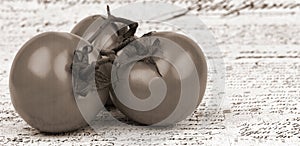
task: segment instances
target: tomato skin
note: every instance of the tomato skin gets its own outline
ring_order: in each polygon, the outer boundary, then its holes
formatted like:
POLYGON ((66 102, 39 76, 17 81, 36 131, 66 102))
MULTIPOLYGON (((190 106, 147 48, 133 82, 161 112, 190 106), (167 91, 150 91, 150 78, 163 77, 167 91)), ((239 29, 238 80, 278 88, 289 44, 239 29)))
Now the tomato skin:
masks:
MULTIPOLYGON (((71 32, 72 33, 81 37, 86 40, 88 40, 96 31, 98 29, 107 21, 107 18, 101 15, 93 15, 85 18, 75 25, 71 32)), ((101 50, 110 50, 117 46, 119 42, 117 34, 116 35, 117 30, 121 28, 122 27, 121 25, 117 25, 113 23, 103 28, 102 27, 102 32, 91 42, 96 49, 101 50)))
MULTIPOLYGON (((70 32, 81 37, 86 40, 94 33, 97 28, 101 26, 107 19, 105 16, 101 15, 93 15, 85 18, 76 24, 70 32)), ((118 40, 117 36, 116 31, 122 27, 121 25, 116 25, 112 24, 112 25, 107 26, 103 32, 99 34, 93 42, 91 42, 95 48, 95 49, 102 50, 110 50, 117 46, 118 44, 118 40)), ((110 79, 112 65, 111 63, 108 63, 104 64, 99 67, 99 71, 100 71, 110 79)), ((109 87, 99 90, 98 93, 102 96, 106 96, 107 100, 106 105, 110 106, 114 106, 110 99, 109 94, 109 87)))
POLYGON ((188 53, 196 67, 197 70, 200 83, 200 92, 199 99, 197 105, 199 105, 205 93, 207 82, 207 65, 206 58, 204 54, 198 44, 191 39, 184 35, 172 32, 156 32, 152 34, 154 35, 152 36, 158 36, 166 38, 171 40, 175 42, 184 49, 188 53))
MULTIPOLYGON (((190 57, 196 68, 199 81, 200 87, 197 99, 192 100, 197 102, 190 106, 186 105, 178 111, 175 111, 179 102, 180 97, 181 83, 178 71, 171 64, 164 60, 159 58, 154 58, 158 68, 167 87, 166 95, 164 99, 158 106, 153 109, 145 111, 137 110, 122 103, 121 98, 126 98, 125 96, 129 95, 124 92, 119 94, 120 98, 116 96, 114 89, 110 89, 111 93, 112 100, 115 105, 120 111, 133 120, 142 124, 150 125, 163 126, 174 124, 184 119, 191 114, 200 103, 204 95, 206 86, 207 78, 207 65, 205 59, 205 57, 200 48, 194 41, 187 37, 183 35, 172 32, 154 32, 150 37, 157 38, 162 38, 167 39, 172 41, 181 47, 190 57), (174 111, 175 113, 171 119, 166 120, 174 111)), ((150 96, 151 93, 149 89, 150 82, 152 79, 160 77, 153 66, 142 62, 136 62, 133 67, 130 71, 129 77, 129 81, 130 89, 136 97, 141 99, 145 99, 150 96)), ((160 39, 162 46, 166 46, 167 43, 160 39)), ((126 77, 117 77, 121 80, 126 80, 126 77)), ((181 58, 178 56, 173 56, 173 58, 181 58)), ((150 44, 142 44, 146 46, 150 44)), ((120 91, 122 92, 122 90, 117 90, 117 92, 120 91)), ((172 55, 170 53, 165 55, 172 55)), ((186 67, 187 70, 190 67, 186 67)))
MULTIPOLYGON (((94 104, 91 97, 77 101, 79 105, 82 104, 89 104, 88 111, 84 119, 78 107, 73 93, 72 74, 71 65, 73 61, 74 53, 79 41, 84 45, 88 45, 89 43, 76 36, 69 33, 47 32, 36 36, 24 44, 16 56, 11 67, 9 84, 12 102, 16 110, 23 119, 31 126, 43 132, 48 132, 52 133, 72 131, 87 125, 86 120, 92 120, 99 111, 100 109, 97 104, 94 104)), ((102 101, 106 100, 104 97, 102 101)))
POLYGON ((98 21, 102 21, 103 19, 103 22, 106 18, 104 16, 100 15, 91 15, 93 16, 89 16, 85 18, 79 22, 72 28, 71 33, 72 33, 78 36, 83 36, 86 32, 92 23, 93 23, 98 20, 98 21))

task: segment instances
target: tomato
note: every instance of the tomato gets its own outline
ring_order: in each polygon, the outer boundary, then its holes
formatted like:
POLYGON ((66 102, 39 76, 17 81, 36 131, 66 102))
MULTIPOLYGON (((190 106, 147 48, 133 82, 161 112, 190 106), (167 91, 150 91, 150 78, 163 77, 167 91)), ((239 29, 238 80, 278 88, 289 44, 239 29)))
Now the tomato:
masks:
POLYGON ((192 39, 180 34, 172 32, 154 32, 148 37, 142 38, 137 40, 130 45, 126 46, 123 51, 114 63, 116 67, 112 68, 112 77, 113 87, 110 91, 113 102, 118 109, 127 116, 137 122, 148 125, 169 125, 183 120, 193 112, 201 102, 205 92, 207 77, 207 66, 204 55, 199 46, 192 39), (136 60, 139 62, 133 62, 129 60, 136 60), (154 55, 154 57, 149 57, 149 54, 154 55), (152 50, 154 47, 157 53, 152 50), (154 54, 163 54, 158 56, 154 54), (142 59, 143 57, 148 59, 142 59))
MULTIPOLYGON (((10 73, 10 79, 9 84, 12 102, 16 110, 23 119, 31 126, 43 132, 63 132, 75 130, 84 126, 91 120, 94 118, 101 108, 98 102, 99 98, 96 91, 90 90, 85 90, 84 97, 77 94, 73 82, 77 82, 72 73, 76 66, 72 66, 75 57, 74 52, 79 48, 92 45, 78 37, 70 33, 48 32, 36 36, 23 45, 17 54, 13 62, 10 73)), ((105 102, 107 97, 103 96, 100 96, 102 102, 105 102)), ((77 93, 82 93, 79 89, 77 93)))
MULTIPOLYGON (((93 15, 85 18, 75 25, 73 29, 72 28, 71 33, 75 34, 87 40, 90 37, 95 33, 96 27, 103 25, 103 24, 107 18, 101 15, 93 15)), ((117 39, 117 35, 113 34, 117 31, 115 30, 115 26, 110 25, 106 27, 103 29, 107 29, 107 31, 100 33, 95 40, 91 42, 95 47, 96 48, 100 50, 103 49, 110 49, 117 46, 116 45, 117 39), (109 35, 108 31, 110 31, 111 36, 110 38, 109 35)), ((99 68, 96 72, 102 72, 110 81, 111 66, 113 65, 110 63, 106 63, 106 64, 99 66, 99 68)), ((105 96, 106 99, 107 97, 107 103, 105 104, 112 105, 109 95, 109 89, 107 85, 106 87, 100 88, 102 87, 98 87, 98 92, 101 96, 105 96)), ((97 82, 96 81, 97 85, 102 84, 98 82, 97 82)))
MULTIPOLYGON (((104 16, 100 15, 91 15, 93 16, 89 16, 85 18, 79 22, 72 28, 71 33, 75 34, 82 37, 86 32, 87 34, 86 30, 87 31, 91 24, 97 21, 101 22, 105 20, 106 18, 104 16)), ((88 32, 91 33, 93 32, 88 32)))
POLYGON ((101 31, 91 42, 96 49, 101 50, 107 49, 111 49, 117 46, 118 37, 116 33, 119 28, 120 30, 120 26, 115 25, 117 24, 111 23, 110 25, 104 26, 103 26, 107 20, 108 19, 101 15, 93 15, 85 18, 75 25, 73 29, 72 28, 71 33, 75 34, 81 37, 86 40, 88 40, 91 36, 95 34, 98 29, 102 26, 104 27, 100 29, 101 31))
MULTIPOLYGON (((108 14, 110 18, 105 17, 101 15, 95 15, 89 16, 85 18, 78 23, 76 25, 72 30, 71 33, 75 34, 81 37, 86 40, 89 40, 93 45, 93 47, 99 51, 104 51, 102 50, 110 51, 114 48, 115 48, 121 44, 123 40, 120 40, 120 35, 125 34, 128 30, 127 25, 130 26, 133 22, 132 21, 121 18, 117 18, 111 15, 108 9, 108 14), (108 25, 104 24, 107 22, 113 19, 116 19, 113 21, 108 25), (110 16, 114 17, 112 18, 110 16)), ((98 86, 101 84, 100 90, 98 90, 99 94, 102 94, 103 96, 107 96, 107 101, 106 105, 110 106, 114 106, 113 105, 109 97, 109 90, 111 69, 112 67, 112 63, 106 63, 102 65, 96 70, 96 83, 98 86), (99 76, 104 75, 106 79, 109 83, 106 83, 100 82, 98 78, 104 78, 99 76), (102 86, 103 84, 108 85, 106 86, 102 86)))

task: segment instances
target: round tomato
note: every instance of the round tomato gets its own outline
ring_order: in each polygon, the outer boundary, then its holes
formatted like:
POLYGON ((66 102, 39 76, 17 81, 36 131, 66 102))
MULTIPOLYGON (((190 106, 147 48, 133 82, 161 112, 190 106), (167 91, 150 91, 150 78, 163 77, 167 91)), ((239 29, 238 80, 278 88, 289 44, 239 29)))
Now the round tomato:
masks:
MULTIPOLYGON (((95 15, 87 17, 82 20, 72 29, 71 33, 75 34, 90 42, 93 46, 93 47, 99 51, 106 51, 108 52, 117 47, 122 43, 123 39, 127 39, 121 35, 125 35, 128 30, 127 26, 132 27, 137 27, 135 22, 125 19, 115 17, 111 15, 108 8, 108 18, 101 15, 95 15), (107 26, 107 22, 111 22, 108 24, 107 26)), ((97 87, 102 94, 106 94, 108 99, 106 105, 113 106, 113 105, 109 97, 109 92, 110 78, 112 63, 106 63, 101 65, 97 68, 95 77, 96 81, 97 87), (100 81, 100 78, 105 79, 100 81)), ((101 58, 102 56, 98 56, 101 58)))
POLYGON ((119 110, 127 116, 140 123, 148 125, 167 125, 176 123, 184 119, 194 111, 200 103, 204 95, 207 81, 207 66, 204 54, 199 46, 192 39, 180 34, 172 32, 154 32, 147 37, 143 37, 133 42, 124 48, 122 52, 115 62, 112 71, 112 83, 113 83, 111 91, 112 101, 119 110))
MULTIPOLYGON (((74 60, 77 48, 83 48, 91 45, 79 37, 69 33, 47 32, 36 36, 23 45, 17 54, 13 62, 10 73, 10 80, 9 84, 12 102, 16 110, 19 114, 28 124, 37 129, 44 132, 63 132, 75 130, 86 125, 91 120, 92 120, 103 106, 99 105, 99 97, 97 96, 97 91, 95 91, 90 88, 82 86, 77 89, 88 89, 83 92, 83 90, 77 90, 76 86, 72 83, 79 83, 72 73, 76 67, 72 65, 74 60)), ((100 96, 102 102, 106 101, 107 96, 100 96)))

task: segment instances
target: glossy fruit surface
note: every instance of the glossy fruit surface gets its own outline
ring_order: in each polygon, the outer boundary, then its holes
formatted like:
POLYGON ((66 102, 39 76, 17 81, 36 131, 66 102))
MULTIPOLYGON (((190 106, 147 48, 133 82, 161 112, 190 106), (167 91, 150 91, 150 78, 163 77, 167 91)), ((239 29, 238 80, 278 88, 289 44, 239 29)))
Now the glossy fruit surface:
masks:
MULTIPOLYGON (((179 34, 172 32, 156 32, 158 33, 153 33, 153 36, 157 36, 169 39, 175 42, 185 50, 185 51, 191 58, 196 67, 200 83, 200 90, 199 99, 197 103, 197 105, 199 105, 204 95, 207 83, 207 67, 206 58, 202 50, 196 42, 184 35, 179 34)), ((188 66, 185 68, 188 69, 188 66)))
MULTIPOLYGON (((131 63, 129 63, 113 70, 113 74, 111 75, 117 74, 115 80, 120 83, 113 84, 114 88, 111 91, 113 101, 116 107, 127 116, 137 122, 148 125, 170 125, 183 120, 193 112, 201 102, 205 92, 207 77, 207 65, 205 59, 205 57, 200 48, 193 40, 183 35, 172 32, 155 32, 150 36, 152 41, 145 39, 140 41, 142 45, 153 47, 153 40, 158 39, 160 43, 158 50, 161 49, 163 55, 162 58, 158 57, 153 57, 158 69, 158 72, 154 65, 145 61, 139 61, 135 63, 129 71, 129 75, 126 77, 126 71, 117 72, 120 70, 126 70, 131 63), (126 88, 127 84, 122 82, 128 80, 129 88, 126 88), (175 49, 175 48, 182 48, 181 52, 175 49), (165 60, 163 56, 167 57, 170 60, 165 60), (196 78, 192 77, 195 75, 199 77, 196 78), (164 99, 159 99, 161 95, 164 99), (138 97, 138 100, 133 99, 138 97), (183 94, 184 91, 187 94, 183 94), (181 90, 184 88, 185 91, 181 90), (182 93, 184 96, 181 97, 182 93)), ((124 54, 127 54, 128 59, 132 58, 131 56, 132 51, 126 51, 126 46, 123 50, 124 54)), ((119 60, 120 64, 126 62, 126 56, 125 60, 121 61, 122 55, 121 53, 119 60)))
MULTIPOLYGON (((98 29, 104 24, 107 19, 105 16, 99 15, 93 15, 85 18, 75 25, 73 29, 72 28, 71 33, 75 34, 83 38, 83 39, 88 40, 96 31, 98 29)), ((92 43, 95 49, 100 50, 110 50, 117 46, 119 42, 116 32, 117 32, 117 30, 121 29, 122 25, 117 25, 113 23, 112 24, 102 28, 102 32, 98 34, 94 41, 90 42, 91 43, 92 43)), ((111 70, 112 63, 107 63, 105 64, 100 66, 98 70, 98 72, 100 71, 106 76, 108 80, 110 80, 111 70)), ((113 105, 109 97, 109 90, 108 86, 101 89, 102 94, 107 93, 106 97, 108 100, 107 99, 106 105, 113 106, 113 105)))
MULTIPOLYGON (((104 16, 100 15, 91 15, 93 16, 89 16, 85 18, 76 24, 70 32, 74 34, 82 37, 84 34, 87 35, 86 32, 91 25, 92 24, 97 21, 99 21, 100 22, 105 20, 106 18, 104 16)), ((90 33, 92 33, 91 31, 90 33)))
POLYGON ((96 49, 101 50, 108 49, 106 50, 112 49, 112 48, 117 46, 119 44, 115 43, 118 41, 117 33, 116 35, 118 29, 121 27, 113 23, 107 26, 103 26, 106 22, 107 18, 101 15, 93 15, 85 18, 75 25, 73 29, 72 28, 71 33, 75 34, 81 37, 86 40, 87 40, 99 29, 101 31, 93 41, 91 42, 96 49), (103 27, 101 28, 102 25, 103 27))
MULTIPOLYGON (((75 130, 84 126, 87 125, 86 120, 92 120, 99 111, 101 107, 98 103, 99 97, 90 92, 86 97, 75 97, 74 88, 72 81, 72 72, 71 65, 73 62, 75 49, 89 44, 89 43, 74 35, 69 33, 47 32, 36 36, 23 45, 17 54, 12 65, 10 75, 10 83, 9 83, 12 102, 16 110, 23 119, 31 126, 43 132, 63 132, 75 130)), ((105 96, 100 96, 102 102, 106 101, 105 96)))

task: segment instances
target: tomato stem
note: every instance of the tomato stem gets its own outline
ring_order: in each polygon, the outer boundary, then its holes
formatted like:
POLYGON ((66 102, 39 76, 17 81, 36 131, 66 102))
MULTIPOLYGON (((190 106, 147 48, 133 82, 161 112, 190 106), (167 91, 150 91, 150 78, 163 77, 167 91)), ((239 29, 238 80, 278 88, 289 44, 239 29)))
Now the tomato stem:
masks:
MULTIPOLYGON (((123 49, 128 45, 132 45, 135 49, 134 54, 131 53, 133 52, 129 52, 130 55, 137 55, 141 56, 148 55, 152 55, 157 52, 159 47, 160 43, 159 39, 157 39, 153 42, 152 46, 145 47, 141 42, 137 40, 139 38, 135 37, 131 37, 129 38, 128 38, 122 42, 116 47, 111 50, 107 51, 108 50, 101 50, 99 56, 106 56, 109 58, 102 58, 99 60, 98 60, 97 64, 103 64, 109 62, 113 63, 115 59, 116 57, 117 59, 117 53, 123 49)), ((143 63, 154 65, 156 71, 161 78, 162 76, 162 75, 159 70, 159 69, 153 57, 152 56, 139 60, 140 61, 145 62, 143 63)), ((152 35, 153 33, 154 32, 150 32, 145 34, 141 37, 147 37, 152 35)))
MULTIPOLYGON (((127 46, 128 44, 132 43, 136 50, 137 55, 147 55, 147 53, 151 52, 150 48, 145 47, 142 43, 137 40, 137 37, 134 36, 138 27, 138 23, 124 18, 118 17, 113 16, 110 11, 110 8, 107 4, 107 18, 104 23, 96 29, 95 33, 89 38, 88 37, 88 42, 93 43, 98 36, 102 33, 107 26, 112 25, 116 25, 116 23, 122 23, 126 25, 126 26, 120 29, 116 32, 119 38, 119 42, 117 46, 111 50, 100 50, 97 61, 93 62, 89 64, 88 54, 93 51, 93 47, 87 46, 83 47, 82 50, 78 50, 75 54, 75 58, 76 60, 72 67, 75 74, 75 87, 76 93, 82 96, 86 96, 91 86, 88 84, 95 74, 95 79, 97 91, 107 87, 111 85, 111 81, 110 76, 105 75, 101 70, 101 66, 107 63, 113 63, 117 57, 117 53, 127 46), (129 27, 129 29, 126 28, 129 27)), ((154 65, 157 73, 161 78, 162 76, 156 63, 152 56, 139 60, 149 64, 154 65)), ((159 44, 158 39, 152 44, 156 49, 159 44)), ((153 32, 150 32, 143 35, 143 37, 151 36, 153 32)))
POLYGON ((91 43, 96 39, 99 34, 101 34, 106 27, 114 23, 122 23, 126 25, 126 27, 129 27, 129 30, 124 32, 124 29, 117 30, 117 32, 115 33, 119 34, 120 39, 121 37, 121 41, 122 41, 130 37, 134 36, 135 33, 137 29, 138 25, 138 23, 124 18, 118 17, 113 16, 115 15, 111 15, 110 9, 108 5, 107 6, 107 12, 108 16, 103 25, 102 25, 96 29, 96 32, 87 40, 91 43))
POLYGON ((110 10, 110 8, 108 4, 107 7, 107 15, 110 16, 111 15, 110 10))
POLYGON ((89 64, 89 59, 88 54, 93 51, 93 46, 87 45, 80 49, 82 50, 76 50, 74 53, 74 61, 70 69, 72 70, 74 79, 75 89, 75 93, 76 93, 82 96, 86 96, 89 90, 90 86, 88 83, 92 81, 94 74, 96 79, 97 84, 100 83, 103 85, 110 85, 110 76, 105 76, 101 71, 101 65, 108 63, 113 63, 116 57, 116 53, 124 47, 133 40, 133 38, 138 26, 138 23, 127 19, 113 16, 110 11, 110 8, 107 4, 107 18, 104 23, 96 29, 95 33, 91 37, 86 40, 92 44, 98 36, 104 31, 107 26, 112 25, 117 25, 114 23, 122 23, 127 26, 117 30, 118 37, 121 43, 120 43, 119 47, 115 49, 108 52, 103 51, 103 50, 99 52, 98 60, 89 64), (128 31, 126 27, 129 27, 128 31), (101 56, 106 56, 105 58, 101 56))

